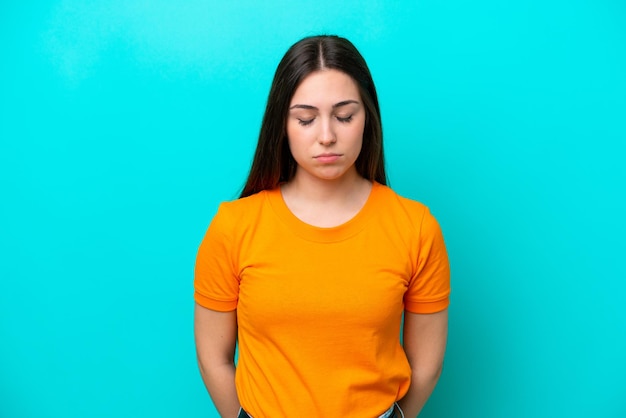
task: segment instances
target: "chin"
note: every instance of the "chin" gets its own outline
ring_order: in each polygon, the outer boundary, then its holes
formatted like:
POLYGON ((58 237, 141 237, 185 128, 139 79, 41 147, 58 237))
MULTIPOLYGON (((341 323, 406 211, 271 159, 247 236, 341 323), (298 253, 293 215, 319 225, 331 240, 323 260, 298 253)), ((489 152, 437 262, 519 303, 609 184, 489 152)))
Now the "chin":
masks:
POLYGON ((322 180, 329 181, 336 181, 341 180, 348 177, 345 173, 338 173, 334 174, 320 175, 316 176, 316 177, 322 180))
POLYGON ((347 178, 351 177, 353 174, 350 169, 346 170, 341 167, 334 167, 328 166, 326 167, 316 167, 309 169, 304 170, 309 177, 317 180, 328 181, 338 181, 347 178))

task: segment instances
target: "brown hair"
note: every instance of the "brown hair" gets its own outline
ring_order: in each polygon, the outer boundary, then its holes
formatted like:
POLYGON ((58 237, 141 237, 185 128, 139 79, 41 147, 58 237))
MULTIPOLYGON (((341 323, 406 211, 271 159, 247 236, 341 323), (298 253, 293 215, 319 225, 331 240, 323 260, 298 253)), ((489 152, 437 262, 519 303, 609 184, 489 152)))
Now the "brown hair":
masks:
POLYGON ((286 121, 289 105, 295 91, 304 78, 316 71, 323 69, 334 69, 349 75, 357 84, 366 114, 362 149, 355 163, 356 170, 363 178, 383 184, 387 184, 384 162, 382 125, 377 95, 372 77, 364 59, 351 42, 344 38, 332 35, 323 35, 304 38, 290 47, 277 67, 270 91, 261 127, 257 146, 249 175, 240 197, 245 197, 264 190, 274 189, 282 182, 287 182, 294 177, 297 165, 289 148, 286 132, 286 121))

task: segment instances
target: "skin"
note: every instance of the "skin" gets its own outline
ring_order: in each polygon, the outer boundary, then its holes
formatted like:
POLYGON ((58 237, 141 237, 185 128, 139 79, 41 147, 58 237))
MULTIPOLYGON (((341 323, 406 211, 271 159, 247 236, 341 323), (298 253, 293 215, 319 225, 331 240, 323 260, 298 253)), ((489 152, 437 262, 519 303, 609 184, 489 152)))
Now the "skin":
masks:
POLYGON ((236 311, 226 312, 219 312, 207 309, 195 303, 194 327, 196 348, 198 363, 202 378, 214 404, 221 417, 236 417, 240 407, 235 388, 235 370, 234 357, 237 334, 237 324, 236 311))
MULTIPOLYGON (((368 198, 372 184, 357 173, 354 164, 361 150, 366 115, 356 83, 347 75, 336 70, 320 70, 307 76, 295 91, 287 117, 287 134, 291 152, 297 163, 296 174, 291 181, 281 186, 283 199, 294 215, 309 224, 321 227, 333 227, 346 222, 358 213, 368 198)), ((234 356, 237 334, 236 311, 224 312, 212 311, 195 304, 195 335, 198 360, 202 377, 213 401, 222 417, 235 417, 240 407, 235 388, 234 378, 235 372, 234 356)), ((399 404, 407 417, 416 417, 433 390, 441 373, 446 343, 448 310, 433 314, 416 314, 405 312, 404 335, 404 348, 412 370, 412 381, 408 392, 399 404)))
POLYGON ((404 413, 405 417, 417 417, 433 390, 441 374, 447 338, 448 320, 448 309, 432 314, 416 314, 405 311, 405 318, 403 334, 404 349, 410 364, 412 372, 411 382, 408 392, 398 403, 404 413))
POLYGON ((287 119, 287 133, 290 150, 297 164, 295 176, 290 182, 282 186, 281 191, 286 204, 295 215, 305 222, 319 227, 331 227, 344 223, 358 213, 367 200, 372 184, 359 175, 354 164, 361 151, 366 114, 356 83, 347 74, 334 70, 321 70, 311 74, 303 80, 293 95, 287 119))

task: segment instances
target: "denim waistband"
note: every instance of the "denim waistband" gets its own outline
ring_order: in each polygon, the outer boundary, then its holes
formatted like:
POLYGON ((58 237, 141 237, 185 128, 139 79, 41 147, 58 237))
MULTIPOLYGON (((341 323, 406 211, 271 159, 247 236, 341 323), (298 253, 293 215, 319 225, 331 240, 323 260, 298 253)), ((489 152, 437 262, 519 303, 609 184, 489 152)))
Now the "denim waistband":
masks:
MULTIPOLYGON (((389 409, 382 414, 378 418, 404 418, 403 412, 400 408, 396 402, 389 407, 389 409)), ((252 418, 252 416, 247 413, 243 408, 240 408, 239 415, 238 413, 238 418, 252 418)))

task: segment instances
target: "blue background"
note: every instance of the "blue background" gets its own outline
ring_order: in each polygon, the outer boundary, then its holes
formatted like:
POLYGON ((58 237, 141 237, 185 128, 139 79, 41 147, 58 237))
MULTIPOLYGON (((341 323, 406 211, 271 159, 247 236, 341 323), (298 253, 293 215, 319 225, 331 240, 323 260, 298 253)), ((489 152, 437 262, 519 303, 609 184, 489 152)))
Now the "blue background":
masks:
POLYGON ((444 229, 453 268, 453 295, 445 372, 422 417, 626 417, 626 292, 625 275, 626 3, 616 0, 358 2, 354 1, 264 2, 68 1, 2 2, 0 16, 0 417, 217 417, 197 371, 192 332, 192 277, 196 249, 220 201, 235 198, 247 174, 274 69, 287 48, 302 36, 333 32, 350 38, 366 57, 379 89, 391 185, 400 193, 428 204, 444 229))

